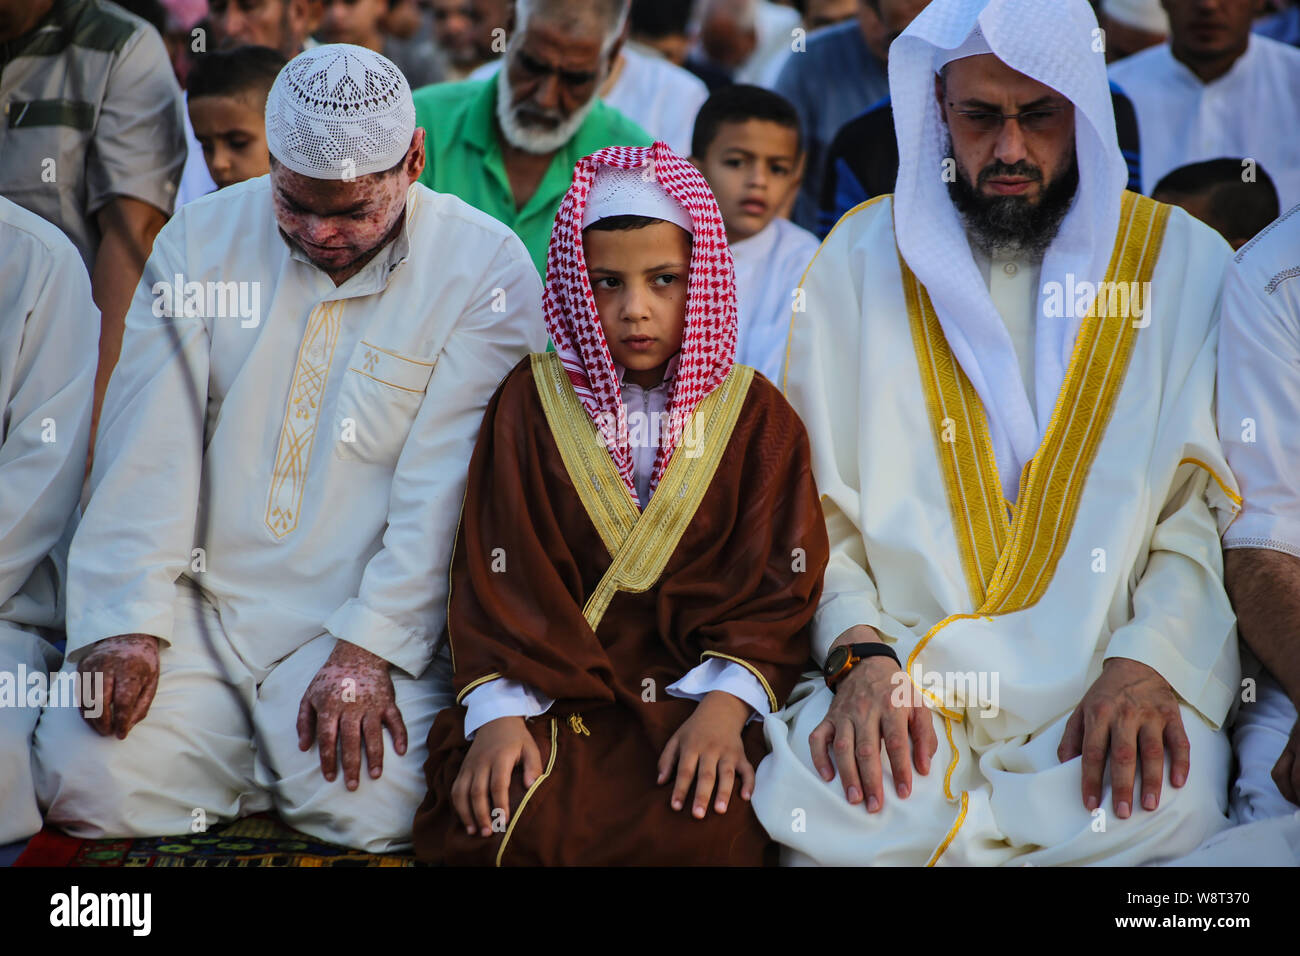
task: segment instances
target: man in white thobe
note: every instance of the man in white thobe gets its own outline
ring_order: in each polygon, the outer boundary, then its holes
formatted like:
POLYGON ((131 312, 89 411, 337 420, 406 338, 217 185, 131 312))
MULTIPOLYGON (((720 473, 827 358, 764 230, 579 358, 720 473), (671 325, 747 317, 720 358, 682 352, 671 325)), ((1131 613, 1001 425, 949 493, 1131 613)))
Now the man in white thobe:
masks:
MULTIPOLYGON (((1262 8, 1261 0, 1224 0, 1211 6, 1196 0, 1164 0, 1170 21, 1170 41, 1113 63, 1109 77, 1130 97, 1138 117, 1143 187, 1147 195, 1168 172, 1193 162, 1224 157, 1243 157, 1256 161, 1274 178, 1283 210, 1300 201, 1300 105, 1300 50, 1251 32, 1254 17, 1262 8)), ((1243 168, 1243 179, 1250 174, 1249 166, 1243 168)))
POLYGON ((1231 731, 1239 770, 1231 792, 1231 816, 1242 826, 1276 819, 1275 825, 1257 827, 1262 837, 1251 857, 1290 850, 1274 863, 1300 864, 1300 621, 1300 438, 1295 425, 1300 412, 1300 206, 1296 206, 1249 242, 1234 259, 1225 281, 1219 359, 1218 402, 1219 434, 1244 498, 1243 511, 1224 534, 1225 580, 1239 619, 1240 636, 1252 653, 1244 655, 1243 671, 1255 680, 1254 692, 1244 696, 1231 731), (1288 835, 1279 840, 1278 826, 1288 835))
POLYGON ((846 215, 823 245, 804 280, 805 310, 793 316, 785 391, 808 428, 832 549, 812 642, 826 677, 804 682, 765 727, 772 752, 758 768, 754 808, 790 863, 945 865, 1140 863, 1181 856, 1225 825, 1229 747, 1221 728, 1239 683, 1234 620, 1222 583, 1218 532, 1238 507, 1212 417, 1217 299, 1228 246, 1184 212, 1127 193, 1102 54, 1088 43, 1097 21, 1085 0, 934 0, 890 49, 890 83, 902 162, 895 192, 846 215))
POLYGON ((188 204, 161 232, 131 308, 122 361, 112 380, 91 481, 92 494, 70 554, 67 669, 104 673, 108 704, 98 719, 47 709, 36 733, 37 784, 49 820, 78 836, 170 834, 207 826, 273 805, 287 823, 320 838, 377 852, 407 846, 415 808, 424 793, 424 742, 435 713, 451 701, 447 671, 434 662, 434 642, 444 623, 450 555, 469 459, 484 408, 495 386, 520 357, 545 345, 538 326, 541 286, 525 250, 510 230, 457 199, 417 185, 425 156, 408 84, 394 65, 373 51, 340 43, 303 52, 283 69, 268 98, 267 130, 273 172, 188 204))
POLYGON ((603 101, 632 119, 655 139, 665 141, 678 155, 689 156, 691 149, 691 138, 697 113, 709 95, 708 87, 693 74, 656 53, 626 42, 621 49, 610 76, 600 94, 603 101))
MULTIPOLYGON (((47 676, 61 658, 52 643, 63 629, 63 587, 67 545, 63 535, 75 511, 85 469, 97 352, 98 311, 93 305, 88 277, 77 249, 57 227, 0 196, 0 489, 0 647, 0 845, 29 837, 42 827, 31 770, 31 738, 49 690, 47 676)), ((82 700, 79 687, 68 686, 52 704, 75 709, 82 700)))

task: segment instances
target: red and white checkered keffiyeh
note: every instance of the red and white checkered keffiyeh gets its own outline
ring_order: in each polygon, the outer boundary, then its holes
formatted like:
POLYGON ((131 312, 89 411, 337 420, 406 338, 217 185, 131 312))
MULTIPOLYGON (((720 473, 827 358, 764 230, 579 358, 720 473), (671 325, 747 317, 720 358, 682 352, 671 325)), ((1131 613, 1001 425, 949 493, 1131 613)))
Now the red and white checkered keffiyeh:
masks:
POLYGON ((557 212, 550 242, 543 307, 548 332, 581 402, 600 433, 634 501, 637 499, 621 389, 595 304, 583 248, 582 223, 588 195, 600 168, 648 169, 668 195, 680 202, 692 218, 693 234, 685 325, 676 376, 671 384, 667 407, 669 425, 662 436, 649 487, 653 493, 694 409, 726 377, 734 362, 738 321, 733 262, 721 214, 712 191, 699 171, 661 141, 650 147, 607 147, 577 162, 572 183, 557 212))

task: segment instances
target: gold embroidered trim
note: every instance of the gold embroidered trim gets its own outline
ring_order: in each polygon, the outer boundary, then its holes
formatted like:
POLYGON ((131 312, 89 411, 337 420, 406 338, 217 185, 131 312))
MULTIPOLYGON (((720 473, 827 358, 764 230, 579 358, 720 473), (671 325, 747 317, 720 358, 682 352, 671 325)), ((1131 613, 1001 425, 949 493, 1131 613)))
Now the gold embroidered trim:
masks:
POLYGON ((983 406, 976 391, 948 347, 936 313, 925 290, 899 254, 899 261, 914 345, 931 424, 937 458, 941 466, 955 534, 974 609, 982 605, 1009 533, 1009 521, 983 406))
MULTIPOLYGON (((386 386, 418 394, 423 394, 423 390, 412 389, 377 377, 354 367, 349 367, 349 370, 386 386)), ((418 363, 423 365, 424 363, 418 363)), ((432 367, 431 365, 426 367, 432 367)))
POLYGON ((268 497, 265 524, 275 537, 281 539, 296 529, 324 394, 334 353, 338 340, 344 300, 318 305, 310 315, 302 341, 288 398, 268 497))
POLYGON ((606 448, 602 437, 579 400, 557 353, 547 352, 530 355, 535 383, 547 421, 571 481, 584 507, 611 556, 615 554, 641 516, 640 510, 633 499, 606 448))
MULTIPOLYGON (((847 211, 833 227, 821 244, 803 273, 797 289, 801 291, 808 274, 820 253, 839 227, 846 221, 853 216, 888 198, 892 198, 892 194, 884 194, 872 198, 861 203, 847 211)), ((792 307, 791 316, 787 334, 787 346, 782 371, 780 387, 783 395, 787 395, 787 386, 790 354, 793 331, 794 319, 799 312, 792 307)))
POLYGON ((552 718, 550 722, 551 747, 547 765, 544 771, 525 792, 507 828, 495 858, 495 866, 500 867, 502 858, 514 829, 525 807, 539 786, 549 777, 555 764, 558 738, 556 718, 552 718))
MULTIPOLYGON (((1088 475, 1122 387, 1138 330, 1128 317, 1098 317, 1097 296, 1081 327, 1065 379, 1039 451, 1029 463, 1012 538, 1004 552, 982 613, 1005 613, 1033 606, 1045 592, 1070 537, 1088 475)), ((1161 247, 1170 207, 1128 192, 1124 194, 1119 235, 1107 275, 1109 282, 1137 282, 1139 288, 1150 281, 1161 247)))
POLYGON ((466 696, 478 687, 492 681, 503 678, 503 674, 499 672, 493 672, 476 679, 467 684, 457 695, 455 699, 457 704, 460 704, 466 696))
POLYGON ((701 659, 712 657, 723 659, 733 662, 743 667, 754 675, 761 684, 768 698, 770 711, 775 713, 779 708, 777 698, 768 682, 754 665, 738 657, 715 651, 706 651, 701 655, 701 659))
MULTIPOLYGON (((729 441, 755 373, 749 366, 734 363, 726 378, 698 404, 684 432, 702 435, 702 449, 687 450, 684 442, 679 442, 648 505, 615 553, 609 567, 588 599, 583 614, 594 632, 615 594, 620 591, 638 593, 649 589, 657 581, 695 513, 714 476, 729 441), (694 428, 697 419, 703 422, 702 428, 694 428)), ((599 451, 608 462, 610 457, 601 447, 599 451)))
POLYGON ((429 368, 433 368, 435 363, 422 361, 405 356, 369 342, 363 339, 360 343, 363 346, 386 354, 405 362, 416 365, 429 368))
POLYGON ((1179 465, 1192 464, 1206 471, 1217 484, 1223 493, 1239 508, 1243 505, 1243 498, 1235 492, 1231 488, 1210 465, 1199 459, 1192 457, 1180 459, 1179 465))
MULTIPOLYGON (((1010 540, 1004 544, 986 596, 975 613, 953 614, 932 626, 909 655, 905 669, 911 675, 918 655, 935 635, 953 621, 1007 614, 1033 606, 1044 594, 1070 538, 1084 486, 1125 377, 1138 329, 1128 317, 1098 317, 1099 294, 1081 325, 1058 400, 1038 451, 1022 471, 1017 507, 1010 525, 1010 540)), ((1106 277, 1109 282, 1150 282, 1161 248, 1170 207, 1126 191, 1123 196, 1119 230, 1106 277)), ((962 807, 954 826, 929 863, 933 866, 955 837, 965 819, 968 795, 961 792, 962 807)), ((961 488, 978 480, 973 473, 965 474, 959 486, 944 469, 951 504, 954 498, 966 508, 961 488)), ((945 795, 952 799, 947 786, 959 760, 955 750, 945 783, 945 795)), ((946 339, 932 342, 934 350, 947 350, 946 339)), ((989 445, 986 422, 981 418, 985 442, 989 445)), ((944 400, 955 406, 956 395, 949 393, 944 400)), ((901 263, 907 285, 907 264, 901 263)))

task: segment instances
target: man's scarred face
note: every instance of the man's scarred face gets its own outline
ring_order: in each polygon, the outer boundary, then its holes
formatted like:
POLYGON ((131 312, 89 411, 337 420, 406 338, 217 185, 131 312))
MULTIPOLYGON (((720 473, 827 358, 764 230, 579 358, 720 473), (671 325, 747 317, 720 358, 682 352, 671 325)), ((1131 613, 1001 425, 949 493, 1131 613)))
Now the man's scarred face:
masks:
POLYGON ((1053 89, 1013 70, 991 54, 961 59, 949 64, 946 79, 936 79, 936 94, 949 133, 951 157, 955 160, 956 179, 947 185, 973 239, 990 251, 997 249, 1039 255, 1048 247, 1074 196, 1078 183, 1073 104, 1053 89), (1001 120, 997 114, 1018 114, 1018 120, 1001 120))
POLYGON ((404 209, 408 189, 412 180, 405 169, 356 177, 353 181, 310 179, 273 161, 271 168, 272 200, 275 217, 282 231, 312 263, 339 282, 357 271, 392 238, 404 209))

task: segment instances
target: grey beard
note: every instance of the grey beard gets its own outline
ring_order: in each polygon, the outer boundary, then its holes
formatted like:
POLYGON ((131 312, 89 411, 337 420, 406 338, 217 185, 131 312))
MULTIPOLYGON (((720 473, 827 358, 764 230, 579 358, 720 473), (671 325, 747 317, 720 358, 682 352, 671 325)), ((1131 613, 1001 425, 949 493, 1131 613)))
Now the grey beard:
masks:
MULTIPOLYGON (((1078 182, 1077 158, 1072 157, 1070 168, 1047 184, 1038 203, 1034 204, 1019 196, 986 196, 978 192, 954 161, 955 179, 947 184, 950 196, 961 218, 970 242, 987 256, 1023 258, 1039 263, 1056 236, 1077 192, 1078 182)), ((1023 161, 1013 165, 993 164, 979 173, 981 182, 998 175, 1026 176, 1041 180, 1041 170, 1023 161)), ((954 158, 949 140, 947 157, 954 158)))

